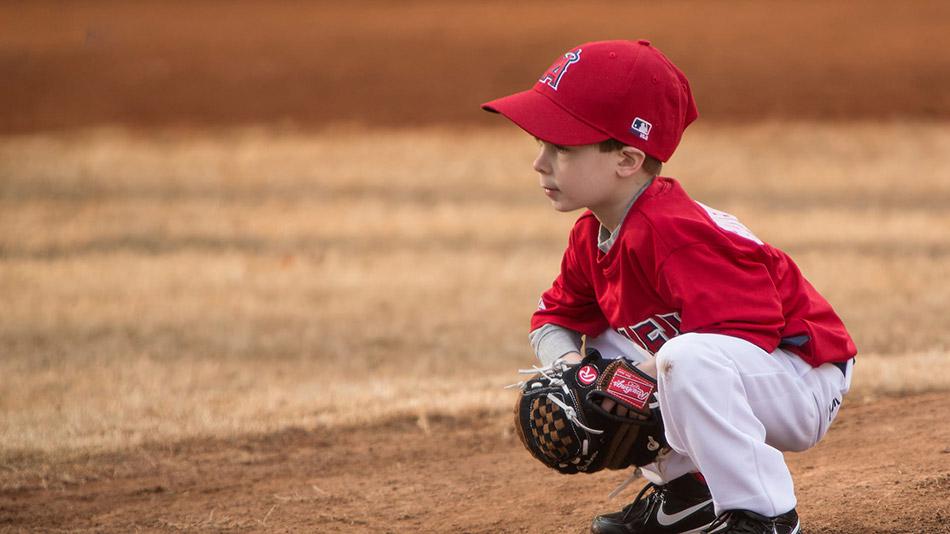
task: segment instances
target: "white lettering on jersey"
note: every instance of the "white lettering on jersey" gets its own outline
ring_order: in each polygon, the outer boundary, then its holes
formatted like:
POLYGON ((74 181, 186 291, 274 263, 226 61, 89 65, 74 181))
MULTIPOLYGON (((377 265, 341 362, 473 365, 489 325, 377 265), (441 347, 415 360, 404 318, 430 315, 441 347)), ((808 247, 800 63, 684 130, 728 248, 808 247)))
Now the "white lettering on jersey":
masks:
POLYGON ((763 242, 759 239, 743 224, 734 215, 712 208, 697 201, 698 205, 702 207, 717 225, 724 230, 750 240, 762 246, 763 242))

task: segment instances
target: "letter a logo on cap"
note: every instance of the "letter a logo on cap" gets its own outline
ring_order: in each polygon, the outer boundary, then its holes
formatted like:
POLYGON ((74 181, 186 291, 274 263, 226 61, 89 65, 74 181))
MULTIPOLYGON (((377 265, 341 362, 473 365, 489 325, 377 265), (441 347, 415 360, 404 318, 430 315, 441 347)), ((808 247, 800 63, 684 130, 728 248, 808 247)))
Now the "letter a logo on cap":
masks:
POLYGON ((577 63, 580 59, 582 49, 568 52, 564 55, 564 60, 556 62, 538 81, 546 84, 556 91, 564 75, 572 64, 577 63))

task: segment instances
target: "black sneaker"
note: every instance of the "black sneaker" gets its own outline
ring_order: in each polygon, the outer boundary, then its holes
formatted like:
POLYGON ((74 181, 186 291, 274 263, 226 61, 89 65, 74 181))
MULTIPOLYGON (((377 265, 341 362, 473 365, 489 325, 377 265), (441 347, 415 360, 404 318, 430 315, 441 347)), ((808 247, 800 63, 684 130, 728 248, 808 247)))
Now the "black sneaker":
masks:
POLYGON ((647 484, 633 502, 618 512, 598 516, 594 518, 591 528, 592 534, 675 534, 698 533, 716 520, 712 498, 707 486, 697 474, 687 474, 664 485, 647 484))
POLYGON ((767 517, 749 511, 741 510, 726 511, 712 524, 703 533, 715 532, 719 534, 803 534, 797 513, 794 509, 786 513, 775 517, 767 517))

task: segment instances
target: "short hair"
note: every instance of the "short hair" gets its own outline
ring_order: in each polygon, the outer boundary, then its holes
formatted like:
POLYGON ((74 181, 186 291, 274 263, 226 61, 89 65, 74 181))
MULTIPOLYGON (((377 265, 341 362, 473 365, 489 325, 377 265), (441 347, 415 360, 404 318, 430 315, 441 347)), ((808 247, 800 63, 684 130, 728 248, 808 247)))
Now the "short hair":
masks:
MULTIPOLYGON (((645 154, 645 158, 641 168, 654 176, 658 176, 662 170, 663 163, 652 156, 645 154)), ((599 148, 601 152, 611 152, 620 150, 626 146, 624 143, 612 138, 608 138, 608 139, 599 143, 599 148)))

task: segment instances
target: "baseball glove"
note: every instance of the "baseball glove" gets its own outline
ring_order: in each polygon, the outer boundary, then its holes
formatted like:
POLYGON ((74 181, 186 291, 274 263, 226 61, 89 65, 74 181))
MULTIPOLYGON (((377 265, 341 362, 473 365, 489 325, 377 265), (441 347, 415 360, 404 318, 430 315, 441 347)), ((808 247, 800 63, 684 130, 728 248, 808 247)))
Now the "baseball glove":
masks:
POLYGON ((605 359, 595 350, 590 350, 587 357, 574 366, 559 361, 550 366, 520 372, 538 372, 535 376, 518 384, 520 391, 515 407, 515 426, 522 443, 534 457, 546 465, 564 474, 591 473, 605 469, 622 469, 632 465, 643 466, 653 462, 666 444, 659 409, 655 399, 656 381, 622 358, 611 360, 605 359), (628 410, 626 417, 601 408, 602 399, 610 399, 628 410))

